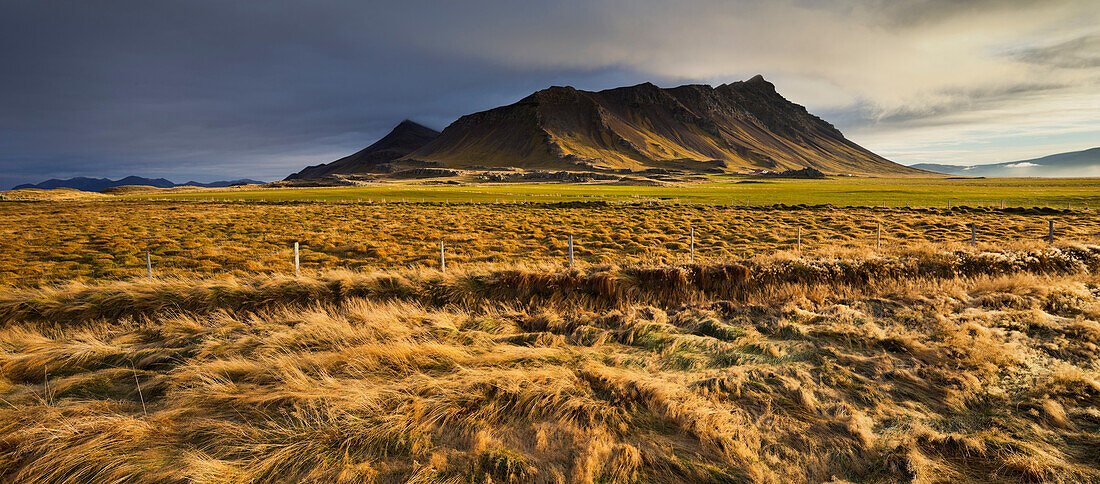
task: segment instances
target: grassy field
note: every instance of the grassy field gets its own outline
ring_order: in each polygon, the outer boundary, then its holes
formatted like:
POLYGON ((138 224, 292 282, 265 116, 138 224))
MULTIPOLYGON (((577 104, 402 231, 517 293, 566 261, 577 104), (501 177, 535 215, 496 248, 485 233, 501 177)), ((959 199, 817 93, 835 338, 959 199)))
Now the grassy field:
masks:
POLYGON ((884 254, 932 244, 948 250, 967 248, 973 222, 978 249, 1000 249, 1046 241, 1049 220, 1054 222, 1058 242, 1094 243, 1100 240, 1100 219, 1094 210, 1017 209, 792 208, 691 205, 574 203, 552 204, 251 202, 71 201, 0 204, 0 283, 27 285, 61 282, 72 279, 117 279, 145 275, 148 250, 157 276, 201 276, 222 274, 293 273, 292 245, 299 241, 301 266, 306 272, 334 269, 389 269, 439 266, 439 241, 443 239, 452 268, 470 264, 564 264, 568 258, 567 237, 573 234, 575 259, 579 264, 680 263, 690 259, 693 229, 696 261, 721 262, 799 250, 799 232, 804 255, 824 255, 839 251, 873 248, 884 254))
POLYGON ((173 199, 290 201, 295 200, 336 201, 385 201, 472 202, 518 201, 541 202, 568 201, 638 201, 653 200, 724 205, 829 204, 840 206, 880 206, 884 203, 889 207, 945 207, 950 203, 954 205, 985 206, 1005 204, 1012 207, 1063 207, 1070 205, 1100 207, 1100 178, 1068 179, 905 179, 833 178, 826 180, 776 180, 711 177, 709 182, 650 187, 585 184, 486 184, 474 186, 425 185, 414 182, 358 187, 263 189, 237 189, 206 191, 123 195, 129 198, 164 198, 173 199))
POLYGON ((6 482, 342 482, 488 483, 873 482, 1096 482, 1100 476, 1100 246, 975 254, 926 251, 902 256, 817 259, 763 258, 723 265, 541 269, 416 270, 204 279, 136 280, 89 286, 78 284, 0 292, 0 479, 6 482))
MULTIPOLYGON (((1100 482, 1100 218, 1092 208, 744 206, 558 197, 539 203, 405 202, 387 190, 387 200, 188 201, 193 192, 165 201, 112 196, 0 203, 0 452, 0 482, 178 482, 505 483, 1100 482), (292 246, 300 243, 302 275, 294 276, 292 246), (439 240, 447 247, 448 271, 439 271, 439 240), (567 236, 574 236, 575 266, 568 267, 567 236), (150 253, 155 277, 146 278, 145 251, 150 253), (1053 220, 1056 241, 1046 241, 1053 220)), ((310 193, 303 190, 265 190, 265 194, 310 193)))

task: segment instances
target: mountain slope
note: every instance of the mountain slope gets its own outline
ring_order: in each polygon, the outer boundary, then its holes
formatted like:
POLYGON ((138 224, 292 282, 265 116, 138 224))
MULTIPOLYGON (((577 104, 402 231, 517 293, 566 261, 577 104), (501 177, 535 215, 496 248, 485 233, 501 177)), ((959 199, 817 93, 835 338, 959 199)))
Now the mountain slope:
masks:
POLYGON ((399 124, 386 136, 362 150, 353 154, 329 163, 310 166, 297 173, 288 176, 286 180, 301 179, 312 179, 334 174, 349 174, 375 171, 380 165, 393 161, 406 155, 423 146, 440 134, 439 132, 409 120, 404 120, 399 124))
POLYGON ((913 168, 954 175, 994 177, 1093 177, 1100 176, 1100 147, 1080 151, 1055 154, 1033 159, 985 165, 970 165, 920 164, 912 165, 913 168))
POLYGON ((110 188, 121 186, 134 185, 152 186, 159 188, 170 188, 180 186, 225 187, 237 184, 261 184, 265 182, 247 179, 201 183, 192 181, 182 184, 177 184, 163 178, 154 179, 135 176, 129 176, 118 180, 111 180, 107 178, 100 178, 78 177, 67 179, 52 179, 36 184, 24 184, 13 187, 12 190, 29 188, 40 189, 69 188, 85 191, 98 192, 110 188))
POLYGON ((836 128, 779 95, 771 83, 756 75, 751 80, 718 86, 692 85, 663 89, 649 83, 595 92, 583 91, 568 87, 554 87, 534 93, 518 103, 464 116, 446 128, 437 138, 402 159, 434 162, 457 168, 481 165, 560 169, 617 169, 676 168, 713 171, 757 169, 781 170, 808 167, 835 174, 890 175, 917 175, 924 172, 891 162, 846 139, 836 128))

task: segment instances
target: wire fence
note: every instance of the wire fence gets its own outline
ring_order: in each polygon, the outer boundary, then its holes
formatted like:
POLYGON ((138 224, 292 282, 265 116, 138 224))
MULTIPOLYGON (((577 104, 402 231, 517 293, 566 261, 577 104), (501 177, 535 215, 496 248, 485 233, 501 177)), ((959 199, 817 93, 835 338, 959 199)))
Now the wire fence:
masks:
MULTIPOLYGON (((1014 243, 1044 243, 1049 246, 1059 243, 1094 245, 1100 243, 1099 234, 1059 238, 1058 225, 1054 219, 1046 219, 1045 223, 1037 223, 1035 232, 1028 234, 1017 234, 1017 238, 1009 240, 979 241, 981 230, 977 222, 969 222, 964 225, 966 230, 957 232, 957 239, 939 243, 919 242, 920 246, 929 246, 950 250, 966 249, 979 250, 994 250, 1007 247, 1014 243), (1038 234, 1038 226, 1043 228, 1042 234, 1038 234)), ((873 242, 866 240, 863 246, 868 248, 872 245, 879 255, 906 250, 905 238, 892 237, 888 232, 884 232, 882 222, 877 222, 873 242)), ((810 235, 810 231, 801 226, 797 226, 793 237, 778 238, 780 247, 773 252, 793 252, 798 258, 804 255, 804 235, 810 235)), ((449 245, 446 238, 439 238, 438 243, 438 263, 436 267, 442 272, 447 272, 448 260, 452 260, 456 249, 461 250, 461 242, 452 241, 449 245)), ((574 234, 563 234, 562 239, 566 245, 566 255, 559 260, 568 267, 573 267, 586 262, 575 255, 576 249, 574 234)), ((679 258, 681 263, 695 264, 696 260, 696 232, 694 227, 688 227, 686 242, 687 251, 679 258)), ((302 274, 301 253, 303 246, 299 241, 294 241, 289 255, 292 262, 295 277, 302 274)), ((145 255, 147 277, 154 278, 154 271, 151 251, 146 250, 145 255)), ((828 242, 817 246, 829 246, 828 242)), ((551 257, 542 260, 553 260, 551 257)))

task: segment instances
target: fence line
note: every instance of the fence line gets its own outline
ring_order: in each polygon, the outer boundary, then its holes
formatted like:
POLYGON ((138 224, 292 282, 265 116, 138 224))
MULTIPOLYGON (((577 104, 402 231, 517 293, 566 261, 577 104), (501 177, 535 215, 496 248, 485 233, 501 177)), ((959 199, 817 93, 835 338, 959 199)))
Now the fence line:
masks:
MULTIPOLYGON (((574 238, 573 234, 567 234, 567 261, 569 267, 575 267, 574 244, 574 238)), ((447 268, 446 253, 444 239, 440 238, 439 243, 439 266, 441 272, 446 272, 447 268)), ((695 264, 695 227, 689 227, 689 263, 695 264)), ((293 260, 295 276, 300 276, 300 243, 296 241, 293 245, 293 260)), ((802 225, 798 225, 796 229, 795 249, 798 257, 802 258, 803 246, 802 242, 803 234, 802 225)), ((969 244, 971 248, 977 248, 977 224, 972 222, 965 224, 970 230, 969 244)), ((875 243, 876 250, 881 250, 883 231, 883 226, 881 222, 876 222, 875 243)), ((1049 219, 1048 224, 1048 233, 1047 240, 1051 245, 1055 242, 1054 219, 1049 219)), ((150 251, 146 250, 146 256, 148 275, 152 278, 150 251)))

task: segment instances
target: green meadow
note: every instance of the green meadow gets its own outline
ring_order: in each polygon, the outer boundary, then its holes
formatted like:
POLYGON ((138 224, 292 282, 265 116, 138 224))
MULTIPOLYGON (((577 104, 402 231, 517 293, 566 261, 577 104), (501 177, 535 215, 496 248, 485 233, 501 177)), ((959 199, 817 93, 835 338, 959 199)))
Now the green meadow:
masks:
POLYGON ((648 186, 540 183, 520 184, 446 185, 417 182, 391 183, 357 187, 235 189, 131 194, 120 197, 141 199, 156 198, 203 200, 291 201, 300 200, 327 201, 486 202, 631 201, 668 201, 682 203, 771 205, 778 204, 795 205, 882 206, 944 207, 948 205, 985 206, 1034 206, 1064 207, 1068 203, 1077 208, 1100 205, 1100 178, 1069 179, 900 179, 832 178, 824 180, 778 180, 713 177, 709 181, 668 186, 648 186))

